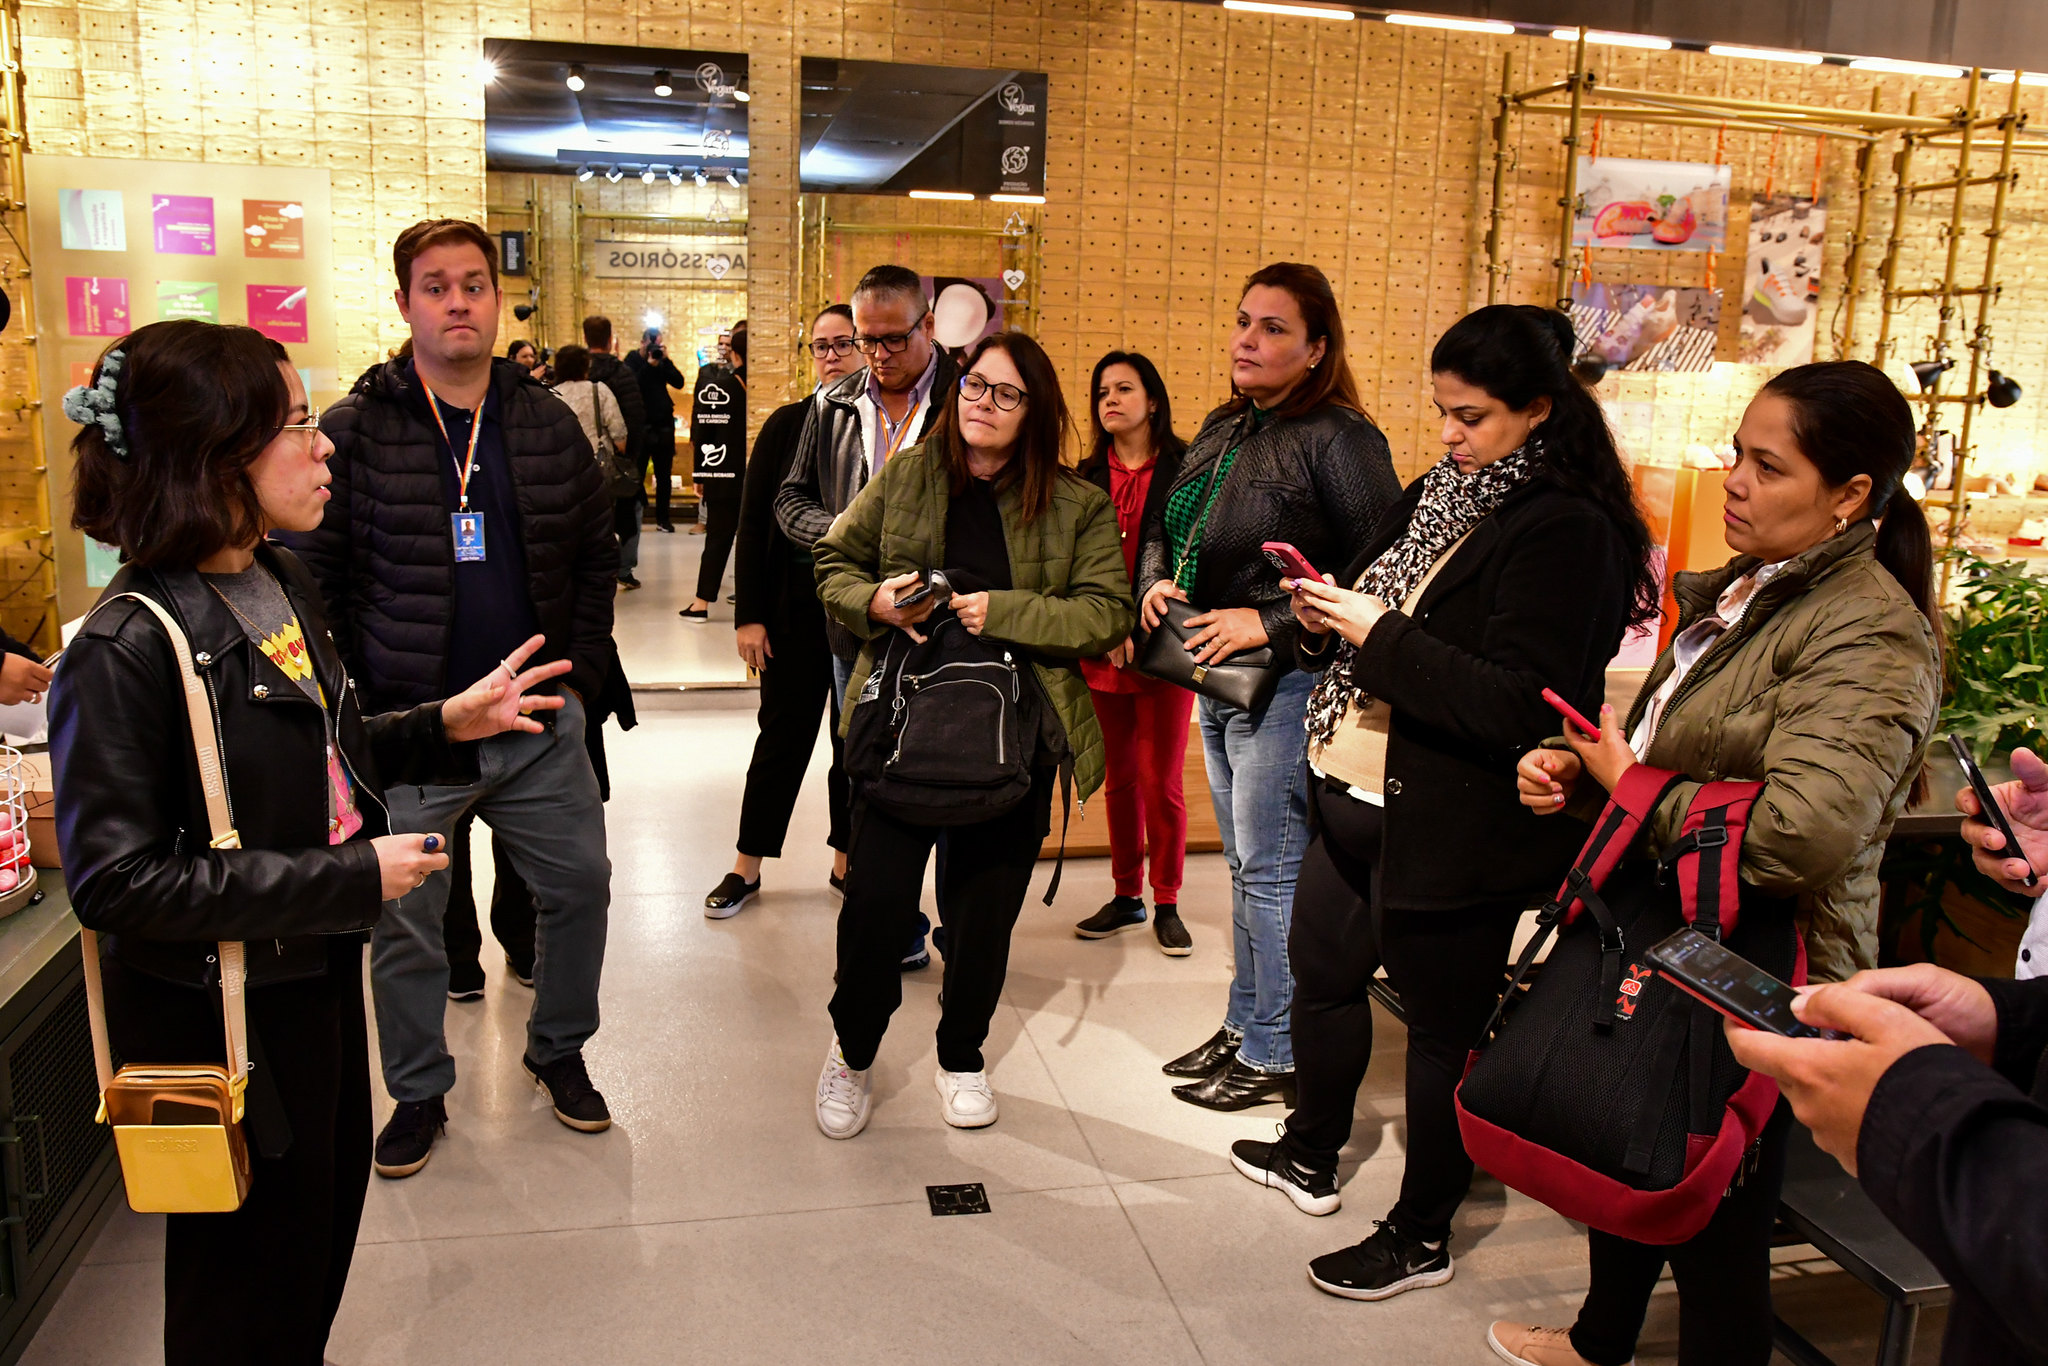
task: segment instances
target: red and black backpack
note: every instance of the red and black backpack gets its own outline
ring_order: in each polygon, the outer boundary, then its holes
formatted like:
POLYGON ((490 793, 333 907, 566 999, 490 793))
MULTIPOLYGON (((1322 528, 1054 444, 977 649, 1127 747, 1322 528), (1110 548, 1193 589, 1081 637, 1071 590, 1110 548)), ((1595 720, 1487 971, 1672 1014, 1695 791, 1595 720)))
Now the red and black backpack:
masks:
POLYGON ((1510 986, 1471 1059, 1456 1096, 1460 1129, 1470 1157, 1504 1183, 1589 1226, 1647 1244, 1684 1242, 1704 1228, 1724 1194, 1736 1184, 1777 1101, 1777 1083, 1739 1067, 1726 1044, 1719 1015, 1654 972, 1643 952, 1688 924, 1789 983, 1804 983, 1805 957, 1789 899, 1767 897, 1737 878, 1741 840, 1760 782, 1711 782, 1698 789, 1678 839, 1660 860, 1626 859, 1644 823, 1682 776, 1637 764, 1622 779, 1557 895, 1539 911, 1539 930, 1518 960, 1510 986), (1555 931, 1554 949, 1530 983, 1535 958, 1555 931))

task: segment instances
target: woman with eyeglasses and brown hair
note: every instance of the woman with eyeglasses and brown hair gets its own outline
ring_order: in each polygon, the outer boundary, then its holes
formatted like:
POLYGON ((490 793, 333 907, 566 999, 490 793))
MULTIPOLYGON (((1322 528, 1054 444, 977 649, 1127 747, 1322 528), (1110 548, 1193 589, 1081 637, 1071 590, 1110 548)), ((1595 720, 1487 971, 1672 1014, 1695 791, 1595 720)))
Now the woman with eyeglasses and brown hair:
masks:
POLYGON ((1028 795, 987 820, 943 826, 913 823, 855 794, 853 846, 838 930, 837 989, 829 1006, 836 1032, 817 1087, 817 1122, 828 1138, 851 1138, 865 1128, 870 1112, 871 1068, 890 1017, 901 1000, 901 945, 913 928, 927 860, 942 829, 948 842, 939 901, 948 911, 936 1082, 946 1124, 982 1128, 998 1118, 981 1051, 1005 979, 1011 936, 1048 828, 1058 755, 1070 755, 1077 799, 1084 800, 1103 783, 1102 738, 1077 661, 1108 651, 1129 633, 1133 614, 1114 510, 1106 495, 1061 463, 1071 427, 1056 373, 1041 346, 1021 333, 1005 332, 978 343, 929 440, 897 455, 871 480, 815 548, 820 598, 832 619, 864 642, 847 694, 849 716, 857 704, 894 631, 935 632, 936 593, 908 605, 925 572, 942 568, 952 590, 947 611, 974 637, 1005 644, 1028 662, 1022 678, 1037 691, 1019 711, 1038 718, 1028 795))
POLYGON ((365 718, 327 628, 319 588, 295 555, 264 540, 270 532, 312 530, 325 509, 331 452, 284 347, 253 329, 181 320, 154 323, 114 342, 64 408, 79 423, 73 527, 120 550, 124 564, 64 655, 50 689, 58 842, 77 919, 100 936, 107 1021, 113 1050, 128 1064, 222 1063, 225 1056, 216 942, 244 941, 250 1070, 245 1126, 252 1168, 247 1199, 235 1212, 168 1216, 165 1251, 165 1359, 169 1366, 250 1362, 319 1366, 350 1265, 371 1159, 371 1115, 361 951, 382 904, 410 892, 448 862, 439 836, 390 834, 384 784, 468 781, 456 743, 541 725, 525 713, 563 705, 526 690, 569 669, 566 660, 520 672, 539 635, 459 696, 404 712, 365 718), (175 648, 154 610, 123 595, 146 596, 179 622, 215 715, 215 738, 240 847, 209 848, 206 800, 175 648))
POLYGON ((1203 695, 1198 702, 1210 788, 1232 881, 1235 970, 1221 1029, 1162 1070, 1189 1081, 1173 1094, 1206 1109, 1235 1110, 1294 1097, 1294 1061, 1289 1024, 1294 984, 1286 952, 1296 877, 1308 840, 1305 711, 1313 679, 1293 666, 1299 629, 1280 570, 1261 550, 1266 541, 1288 542, 1319 569, 1339 569, 1354 560, 1401 491, 1384 437, 1365 412, 1346 355, 1342 321, 1330 282, 1312 265, 1279 262, 1248 279, 1228 351, 1233 397, 1207 417, 1145 529, 1137 573, 1144 627, 1160 628, 1175 598, 1201 609, 1184 623, 1196 665, 1213 667, 1240 653, 1268 648, 1281 677, 1256 711, 1203 695))

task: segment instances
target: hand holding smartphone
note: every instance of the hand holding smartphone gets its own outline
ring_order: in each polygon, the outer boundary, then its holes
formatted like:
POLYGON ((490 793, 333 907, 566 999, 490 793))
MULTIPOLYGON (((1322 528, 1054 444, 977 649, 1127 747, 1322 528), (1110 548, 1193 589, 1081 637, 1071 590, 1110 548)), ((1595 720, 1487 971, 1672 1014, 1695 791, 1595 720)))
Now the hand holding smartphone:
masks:
POLYGON ((1819 1029, 1801 1022, 1791 1009, 1797 990, 1698 931, 1687 927, 1650 947, 1645 956, 1675 985, 1727 1017, 1753 1028, 1792 1038, 1822 1038, 1839 1040, 1849 1037, 1836 1031, 1819 1029))
POLYGON ((1998 856, 2002 858, 2015 859, 2028 863, 2028 871, 2022 882, 2030 890, 2037 885, 2038 879, 1991 788, 1975 759, 1968 742, 1958 734, 1951 732, 1946 738, 1978 801, 1981 811, 1979 819, 1995 828, 2004 838, 2005 844, 1998 856))
POLYGON ((1291 543, 1277 541, 1263 542, 1261 548, 1267 559, 1280 570, 1285 579, 1305 579, 1315 582, 1322 582, 1322 576, 1291 543))
POLYGON ((1552 689, 1546 687, 1542 691, 1542 697, 1553 709, 1579 729, 1581 733, 1590 738, 1598 738, 1602 731, 1598 725, 1590 722, 1559 694, 1552 689))

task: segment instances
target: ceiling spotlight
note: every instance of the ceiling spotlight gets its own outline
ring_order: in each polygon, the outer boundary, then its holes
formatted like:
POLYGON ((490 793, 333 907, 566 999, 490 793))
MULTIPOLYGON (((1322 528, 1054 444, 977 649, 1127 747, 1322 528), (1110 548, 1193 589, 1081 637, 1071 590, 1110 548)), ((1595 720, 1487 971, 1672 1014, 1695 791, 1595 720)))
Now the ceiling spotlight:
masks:
POLYGON ((724 179, 726 184, 731 187, 738 188, 740 183, 738 180, 734 171, 728 169, 725 174, 724 179))
POLYGON ((619 167, 613 166, 605 170, 604 177, 608 183, 616 184, 622 179, 623 173, 619 167))
POLYGON ((650 166, 643 170, 640 177, 641 181, 644 185, 652 185, 656 178, 656 171, 650 166))
POLYGON ((734 99, 740 103, 748 103, 751 99, 751 95, 747 90, 741 89, 736 89, 733 93, 734 99))
POLYGON ((668 180, 672 187, 679 187, 683 181, 682 175, 678 169, 672 168, 667 173, 668 180))
POLYGON ((594 178, 595 172, 588 164, 578 166, 576 177, 579 182, 587 182, 594 178))
POLYGON ((1599 356, 1592 353, 1586 353, 1578 358, 1572 365, 1572 372, 1580 382, 1589 386, 1598 384, 1604 377, 1608 368, 1607 362, 1599 356))
POLYGON ((673 86, 669 71, 664 69, 655 71, 654 80, 654 92, 658 97, 667 98, 673 94, 673 86))
POLYGON ((495 83, 499 76, 500 71, 496 62, 486 56, 478 61, 475 68, 477 77, 480 83, 487 85, 495 83))
POLYGON ((707 186, 709 182, 707 174, 703 169, 700 168, 693 173, 693 180, 698 187, 703 187, 707 186))
POLYGON ((663 316, 657 311, 650 309, 643 314, 643 326, 649 329, 658 329, 664 326, 663 316))
POLYGON ((567 88, 573 92, 580 92, 585 89, 586 83, 583 66, 579 64, 570 66, 566 81, 567 88))
POLYGON ((1913 362, 1910 367, 1922 392, 1929 391, 1942 374, 1953 367, 1955 361, 1947 359, 1913 362))
POLYGON ((1994 369, 1989 372, 1989 381, 1986 389, 1988 401, 1992 407, 2004 409, 2013 406, 2022 398, 2022 387, 2009 377, 1994 369))
POLYGON ((523 322, 529 320, 537 311, 534 305, 526 303, 516 304, 513 310, 516 320, 523 322))

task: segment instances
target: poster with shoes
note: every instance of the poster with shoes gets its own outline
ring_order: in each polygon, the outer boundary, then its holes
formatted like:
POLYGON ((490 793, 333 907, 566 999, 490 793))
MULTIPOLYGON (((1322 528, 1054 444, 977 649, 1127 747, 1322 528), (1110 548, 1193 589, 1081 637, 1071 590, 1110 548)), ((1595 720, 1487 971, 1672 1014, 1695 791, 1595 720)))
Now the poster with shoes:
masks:
POLYGON ((1788 368, 1813 361, 1818 319, 1820 282, 1827 213, 1825 199, 1780 194, 1752 200, 1738 355, 1740 362, 1788 368))
POLYGON ((1720 291, 1657 285, 1626 285, 1574 283, 1571 313, 1580 358, 1595 357, 1608 369, 1632 371, 1703 372, 1712 366, 1722 303, 1720 291))
POLYGON ((1608 157, 1577 158, 1578 195, 1574 206, 1573 245, 1689 252, 1724 251, 1732 170, 1726 165, 1608 157))

